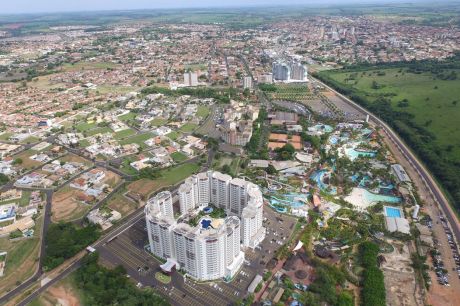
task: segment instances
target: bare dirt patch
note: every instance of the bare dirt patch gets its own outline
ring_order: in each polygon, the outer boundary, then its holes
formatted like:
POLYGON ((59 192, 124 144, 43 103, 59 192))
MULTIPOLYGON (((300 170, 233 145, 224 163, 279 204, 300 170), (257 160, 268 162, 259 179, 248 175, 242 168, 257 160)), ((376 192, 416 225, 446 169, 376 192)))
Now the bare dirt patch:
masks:
POLYGON ((51 206, 52 216, 52 222, 66 221, 73 220, 84 215, 85 212, 89 210, 91 206, 80 202, 76 198, 77 193, 82 191, 75 189, 68 186, 65 186, 53 195, 52 208, 51 206))

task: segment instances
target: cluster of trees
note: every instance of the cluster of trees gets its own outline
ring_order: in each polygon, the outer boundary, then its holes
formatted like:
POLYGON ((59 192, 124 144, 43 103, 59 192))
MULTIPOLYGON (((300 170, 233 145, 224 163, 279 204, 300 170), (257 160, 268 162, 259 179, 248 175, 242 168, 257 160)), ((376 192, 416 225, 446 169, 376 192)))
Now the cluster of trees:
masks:
POLYGON ((246 147, 251 158, 268 159, 268 152, 265 147, 265 144, 262 144, 263 130, 264 121, 268 118, 268 113, 265 108, 260 108, 258 119, 254 121, 253 126, 253 133, 251 138, 246 147), (262 147, 264 147, 262 152, 262 147))
POLYGON ((353 295, 349 292, 343 289, 346 278, 345 274, 338 268, 318 261, 319 262, 314 263, 316 267, 315 278, 314 282, 309 286, 309 291, 305 292, 299 297, 299 301, 304 305, 317 306, 327 303, 328 305, 345 306, 354 306, 354 302, 353 295))
POLYGON ((215 89, 207 87, 202 87, 192 88, 188 87, 180 88, 174 91, 167 88, 160 87, 156 86, 150 86, 142 89, 141 93, 145 95, 152 94, 161 93, 165 95, 174 96, 188 95, 200 98, 213 98, 218 101, 222 103, 229 103, 231 99, 236 99, 238 92, 238 90, 234 88, 220 89, 215 89))
POLYGON ((96 225, 91 224, 85 227, 80 228, 70 222, 66 223, 51 224, 46 235, 46 255, 44 259, 43 266, 46 271, 50 270, 58 266, 66 260, 72 257, 87 246, 98 239, 100 236, 100 228, 96 225))
POLYGON ((97 263, 98 257, 98 253, 86 255, 81 268, 77 270, 75 278, 76 283, 80 290, 84 292, 83 296, 84 304, 89 305, 150 305, 155 305, 163 306, 170 305, 166 300, 151 290, 140 290, 127 278, 125 270, 121 265, 112 270, 101 266, 97 263))
POLYGON ((383 272, 378 267, 377 258, 379 250, 378 245, 372 242, 367 241, 359 244, 359 260, 364 269, 362 284, 362 305, 386 306, 386 296, 383 272))
POLYGON ((265 92, 276 92, 277 90, 277 89, 276 85, 273 84, 263 83, 259 85, 259 89, 265 92))
POLYGON ((9 181, 9 180, 8 176, 4 175, 6 174, 0 173, 0 186, 7 184, 9 181))
MULTIPOLYGON (((460 213, 460 188, 460 161, 452 157, 447 154, 451 148, 443 148, 436 144, 436 136, 422 125, 418 124, 414 121, 414 115, 407 112, 396 110, 392 107, 391 102, 388 97, 380 96, 374 99, 372 97, 366 96, 351 86, 338 82, 329 76, 330 71, 316 74, 319 79, 333 87, 339 92, 347 96, 379 117, 394 129, 416 153, 428 167, 432 173, 436 176, 437 180, 443 183, 444 188, 448 191, 455 209, 460 213)), ((345 68, 345 70, 358 71, 365 71, 375 67, 402 68, 407 68, 413 72, 419 71, 437 73, 441 70, 446 69, 460 69, 460 52, 457 55, 443 62, 439 62, 435 60, 421 61, 414 61, 403 63, 391 63, 371 65, 367 64, 362 64, 351 67, 345 68)))
POLYGON ((295 148, 290 144, 288 143, 283 146, 283 147, 275 149, 275 151, 277 154, 277 160, 291 160, 293 157, 295 153, 295 148))

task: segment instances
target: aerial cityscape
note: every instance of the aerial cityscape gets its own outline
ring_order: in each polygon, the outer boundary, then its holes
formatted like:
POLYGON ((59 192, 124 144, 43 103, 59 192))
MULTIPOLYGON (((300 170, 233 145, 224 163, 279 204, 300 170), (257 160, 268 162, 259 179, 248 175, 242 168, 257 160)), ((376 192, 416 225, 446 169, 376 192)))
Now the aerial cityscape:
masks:
POLYGON ((64 306, 93 305, 182 305, 186 306, 243 305, 339 306, 460 305, 460 1, 314 1, 179 1, 79 1, 79 5, 52 0, 19 0, 5 4, 0 13, 0 305, 64 306))

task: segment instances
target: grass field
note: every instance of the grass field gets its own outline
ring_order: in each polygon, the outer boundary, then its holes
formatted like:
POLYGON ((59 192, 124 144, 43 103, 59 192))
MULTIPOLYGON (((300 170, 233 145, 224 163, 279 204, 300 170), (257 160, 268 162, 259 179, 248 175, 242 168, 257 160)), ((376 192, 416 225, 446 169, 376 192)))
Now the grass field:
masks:
POLYGON ((278 100, 299 101, 305 101, 312 97, 312 95, 307 85, 305 84, 280 84, 282 83, 274 85, 276 89, 276 91, 268 93, 273 100, 278 100))
POLYGON ((122 121, 127 121, 131 120, 135 118, 137 114, 135 113, 129 112, 129 113, 119 116, 118 119, 120 119, 122 121))
POLYGON ((13 133, 7 132, 2 132, 4 133, 0 134, 0 140, 3 141, 7 141, 9 138, 10 137, 14 134, 13 133))
POLYGON ((145 148, 147 144, 143 143, 150 138, 151 138, 155 135, 153 133, 147 132, 149 133, 139 134, 135 135, 124 139, 119 141, 119 144, 122 145, 135 143, 139 145, 140 145, 141 148, 145 148))
POLYGON ((83 122, 77 125, 76 124, 76 129, 80 132, 82 132, 87 131, 91 129, 96 128, 96 123, 93 123, 83 122))
POLYGON ((160 126, 168 122, 168 120, 163 118, 157 118, 153 119, 150 123, 151 123, 151 126, 160 126))
MULTIPOLYGON (((460 157, 460 129, 458 129, 458 121, 460 117, 460 79, 454 80, 449 80, 433 79, 432 73, 425 73, 417 74, 405 72, 405 69, 393 68, 389 69, 376 69, 364 72, 343 72, 329 71, 326 75, 339 82, 353 87, 359 90, 360 94, 369 99, 377 98, 378 95, 386 94, 391 100, 393 108, 399 111, 407 112, 415 116, 414 120, 419 125, 427 129, 436 135, 436 142, 443 149, 453 146, 448 154, 452 157, 460 157), (388 96, 393 93, 395 96, 388 96)), ((456 72, 460 74, 460 70, 456 72)))
POLYGON ((170 139, 174 141, 180 137, 180 133, 176 132, 177 131, 172 131, 172 132, 167 134, 166 136, 170 138, 170 139))
POLYGON ((197 125, 192 123, 187 123, 183 125, 179 130, 186 133, 194 131, 197 127, 197 125))
POLYGON ((87 147, 91 145, 88 140, 84 139, 80 141, 79 140, 79 145, 82 147, 87 147))
POLYGON ((30 155, 31 156, 38 153, 34 151, 30 149, 29 149, 15 156, 14 158, 19 158, 22 160, 22 164, 20 164, 20 167, 27 170, 37 167, 43 164, 44 163, 40 162, 30 159, 30 155))
POLYGON ((112 132, 112 130, 108 127, 95 127, 97 128, 91 129, 86 131, 86 135, 88 136, 92 136, 98 134, 103 134, 112 132))
POLYGON ((180 152, 175 152, 170 155, 173 160, 177 163, 183 162, 184 161, 188 159, 188 157, 184 154, 180 152))
POLYGON ((115 133, 114 138, 117 139, 122 139, 133 135, 137 132, 136 131, 130 128, 115 133))
POLYGON ((196 115, 199 117, 204 118, 208 116, 210 112, 210 108, 206 106, 202 105, 199 105, 197 111, 196 115))
POLYGON ((38 261, 38 254, 40 246, 40 232, 42 227, 43 217, 40 217, 35 220, 36 224, 34 237, 28 239, 16 241, 10 241, 8 237, 0 238, 0 250, 8 252, 6 259, 6 267, 4 272, 4 276, 0 279, 0 292, 6 292, 14 288, 31 276, 35 271, 38 261))
POLYGON ((62 65, 62 69, 67 72, 71 71, 88 70, 98 70, 103 69, 114 68, 117 66, 113 63, 107 62, 78 62, 73 64, 67 63, 62 65))
POLYGON ((145 199, 151 194, 155 192, 164 187, 170 186, 179 182, 196 172, 200 169, 198 164, 191 163, 187 163, 171 168, 161 171, 161 177, 155 180, 143 179, 136 181, 132 183, 128 186, 128 190, 136 192, 142 195, 145 199))
POLYGON ((109 199, 106 205, 107 206, 112 209, 118 211, 122 216, 126 216, 132 212, 138 207, 137 203, 134 202, 128 198, 123 195, 123 193, 127 191, 123 189, 118 192, 114 196, 109 199))
POLYGON ((31 191, 22 190, 22 197, 19 199, 14 199, 0 202, 0 205, 14 203, 18 203, 19 205, 19 206, 23 207, 28 205, 30 200, 31 191))

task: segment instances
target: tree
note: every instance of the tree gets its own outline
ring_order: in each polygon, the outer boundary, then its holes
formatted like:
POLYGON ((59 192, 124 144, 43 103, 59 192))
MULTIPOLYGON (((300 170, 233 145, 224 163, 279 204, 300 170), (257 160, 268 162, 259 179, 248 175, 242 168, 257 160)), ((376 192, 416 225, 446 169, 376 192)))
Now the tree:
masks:
POLYGON ((272 164, 269 164, 267 168, 266 169, 267 174, 273 175, 277 173, 278 172, 272 164))
POLYGON ((6 174, 0 173, 0 186, 3 185, 7 184, 9 181, 9 180, 8 176, 4 175, 6 174))
POLYGON ((23 163, 23 160, 20 158, 16 158, 15 160, 14 158, 13 165, 19 165, 23 163))

